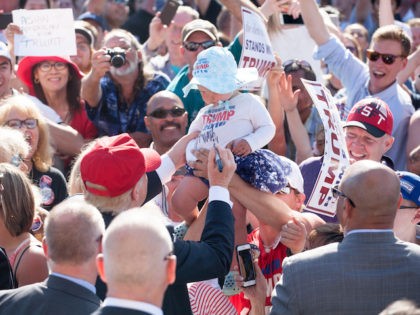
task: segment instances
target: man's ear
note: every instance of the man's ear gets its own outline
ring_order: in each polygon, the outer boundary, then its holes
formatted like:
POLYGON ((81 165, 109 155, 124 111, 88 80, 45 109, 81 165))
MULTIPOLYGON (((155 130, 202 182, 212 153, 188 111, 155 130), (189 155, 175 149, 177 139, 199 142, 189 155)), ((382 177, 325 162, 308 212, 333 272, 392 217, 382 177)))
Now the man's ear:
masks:
POLYGON ((103 282, 107 283, 106 282, 106 281, 104 269, 104 258, 102 253, 101 253, 97 255, 96 260, 96 265, 98 273, 103 282))
POLYGON ((48 257, 48 244, 47 246, 45 235, 42 240, 42 246, 45 257, 49 258, 48 257))
POLYGON ((344 202, 342 204, 343 209, 342 214, 342 221, 344 222, 341 222, 342 226, 346 226, 349 219, 351 219, 353 215, 353 210, 354 210, 348 198, 345 198, 344 202))
POLYGON ((149 119, 151 119, 147 116, 144 117, 144 122, 147 129, 150 131, 150 123, 149 119))
POLYGON ((168 285, 172 284, 175 282, 176 278, 176 257, 177 256, 173 255, 168 259, 167 267, 167 271, 166 269, 167 275, 167 281, 168 285))
POLYGON ((386 153, 392 146, 395 140, 395 138, 389 135, 388 135, 386 140, 385 141, 385 152, 383 153, 386 153))

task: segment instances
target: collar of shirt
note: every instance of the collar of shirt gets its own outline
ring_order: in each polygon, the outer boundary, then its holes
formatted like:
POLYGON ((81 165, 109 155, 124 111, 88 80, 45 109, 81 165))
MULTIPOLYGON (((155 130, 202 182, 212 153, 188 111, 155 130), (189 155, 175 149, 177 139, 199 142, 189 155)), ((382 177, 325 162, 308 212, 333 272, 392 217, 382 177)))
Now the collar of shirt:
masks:
POLYGON ((111 297, 107 297, 104 301, 102 305, 103 307, 106 306, 112 306, 116 307, 127 308, 135 310, 140 310, 149 313, 153 315, 163 315, 163 311, 159 308, 156 306, 149 303, 125 299, 111 297))
POLYGON ((352 234, 361 233, 393 233, 393 230, 391 229, 355 229, 357 230, 352 230, 345 233, 345 236, 352 234))
POLYGON ((77 278, 62 274, 53 272, 53 273, 50 274, 73 282, 87 289, 95 294, 96 294, 96 290, 95 286, 87 281, 83 280, 84 279, 77 278))

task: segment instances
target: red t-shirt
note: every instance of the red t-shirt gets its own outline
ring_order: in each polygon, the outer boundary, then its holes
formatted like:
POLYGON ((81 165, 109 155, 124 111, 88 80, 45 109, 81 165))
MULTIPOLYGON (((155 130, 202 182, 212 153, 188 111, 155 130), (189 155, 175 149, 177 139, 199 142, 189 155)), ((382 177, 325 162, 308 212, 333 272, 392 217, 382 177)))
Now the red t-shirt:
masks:
POLYGON ((70 126, 74 129, 78 131, 83 137, 85 139, 94 139, 97 137, 98 133, 96 128, 92 122, 88 117, 87 114, 85 107, 85 103, 83 101, 80 107, 80 110, 75 112, 71 121, 70 122, 70 126))
MULTIPOLYGON (((260 230, 257 228, 248 235, 248 242, 257 245, 260 250, 260 255, 258 261, 258 263, 267 282, 266 309, 271 307, 271 295, 275 285, 280 279, 282 272, 282 265, 283 261, 287 256, 287 252, 286 254, 287 247, 280 243, 274 248, 271 248, 267 253, 259 234, 260 230)), ((229 298, 240 315, 248 314, 250 310, 250 301, 244 297, 242 292, 229 298)))

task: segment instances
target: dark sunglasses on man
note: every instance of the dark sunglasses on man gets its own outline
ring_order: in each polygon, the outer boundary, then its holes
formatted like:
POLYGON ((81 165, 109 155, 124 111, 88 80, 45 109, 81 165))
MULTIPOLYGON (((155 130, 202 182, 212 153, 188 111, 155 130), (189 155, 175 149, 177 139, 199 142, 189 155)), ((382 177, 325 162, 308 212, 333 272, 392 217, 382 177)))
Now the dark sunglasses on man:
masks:
POLYGON ((183 45, 184 48, 189 51, 196 51, 199 49, 200 45, 204 50, 214 46, 216 45, 216 41, 212 40, 207 40, 209 41, 201 42, 202 43, 194 42, 184 42, 183 45))
POLYGON ((151 116, 151 117, 159 119, 163 119, 170 115, 173 117, 181 117, 186 111, 185 109, 177 106, 174 107, 168 110, 161 108, 157 109, 153 111, 149 114, 146 116, 151 116))
POLYGON ((406 57, 402 55, 384 54, 380 53, 373 50, 368 49, 366 52, 366 55, 369 60, 373 62, 375 62, 381 58, 384 64, 390 65, 394 63, 397 58, 404 58, 406 57))
POLYGON ((313 71, 311 66, 307 61, 303 60, 293 59, 292 59, 285 61, 282 65, 286 74, 287 72, 296 71, 300 69, 304 69, 308 71, 313 71))

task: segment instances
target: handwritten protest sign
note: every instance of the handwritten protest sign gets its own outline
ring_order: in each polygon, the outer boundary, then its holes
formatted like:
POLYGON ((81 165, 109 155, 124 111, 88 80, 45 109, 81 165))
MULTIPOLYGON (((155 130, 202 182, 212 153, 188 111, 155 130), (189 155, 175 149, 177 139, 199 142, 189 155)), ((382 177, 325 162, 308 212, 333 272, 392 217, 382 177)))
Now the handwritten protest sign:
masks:
POLYGON ((325 151, 322 165, 312 192, 308 200, 306 207, 310 211, 329 216, 334 216, 336 211, 336 204, 337 200, 332 196, 331 188, 339 184, 345 170, 349 165, 349 158, 344 136, 343 129, 340 122, 340 117, 337 109, 329 90, 319 83, 302 79, 306 89, 311 97, 319 113, 323 123, 325 132, 325 151))
POLYGON ((259 80, 251 85, 247 86, 247 89, 259 89, 267 72, 276 64, 276 62, 264 21, 254 12, 246 8, 242 7, 243 27, 243 43, 242 52, 239 64, 240 68, 254 67, 257 68, 259 75, 259 80))
POLYGON ((13 22, 17 24, 21 29, 24 34, 16 34, 14 39, 15 47, 15 55, 22 56, 30 55, 31 56, 76 55, 76 45, 73 16, 72 9, 47 9, 45 10, 18 10, 12 11, 13 18, 13 22))

